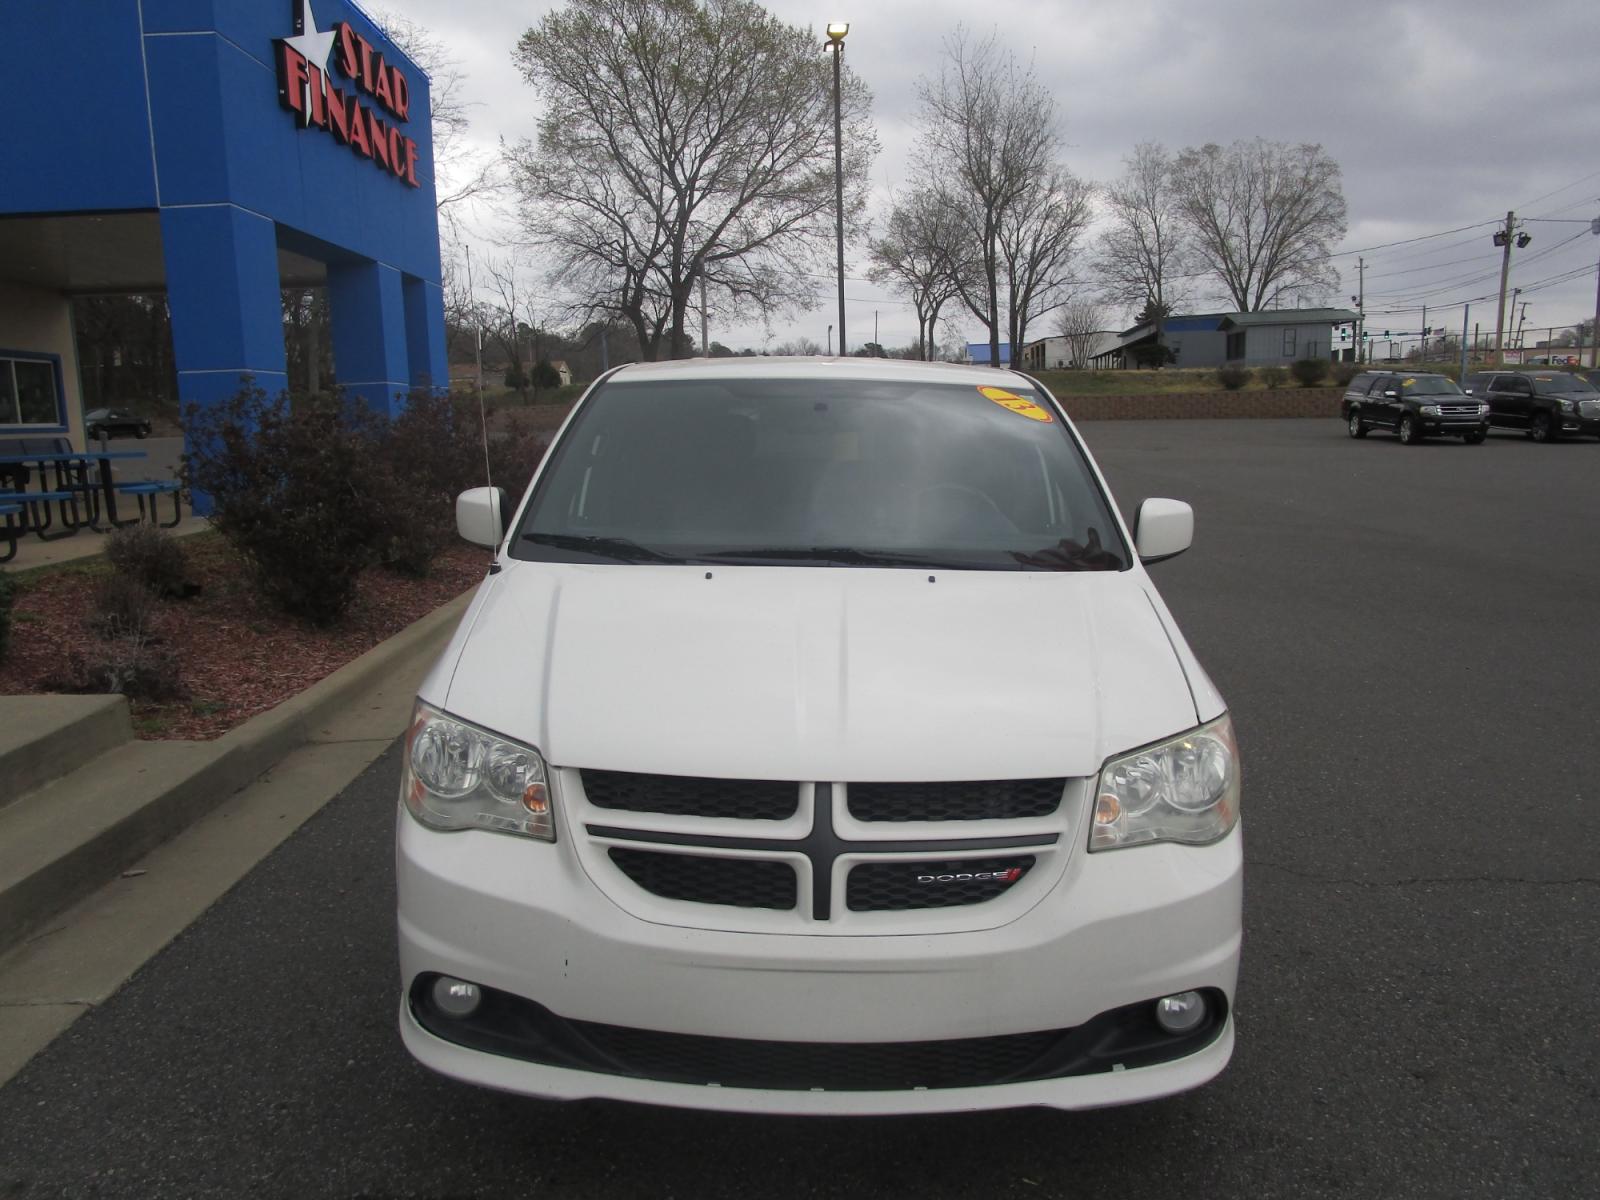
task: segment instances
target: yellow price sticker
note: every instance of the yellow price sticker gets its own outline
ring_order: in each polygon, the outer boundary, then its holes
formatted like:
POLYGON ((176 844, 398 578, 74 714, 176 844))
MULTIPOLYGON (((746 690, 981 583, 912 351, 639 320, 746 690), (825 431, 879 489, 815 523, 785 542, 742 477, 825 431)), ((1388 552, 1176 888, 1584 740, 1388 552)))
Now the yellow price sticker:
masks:
POLYGON ((1002 388, 990 386, 980 386, 977 390, 986 398, 1004 408, 1035 421, 1050 423, 1053 419, 1049 411, 1037 403, 1002 388))

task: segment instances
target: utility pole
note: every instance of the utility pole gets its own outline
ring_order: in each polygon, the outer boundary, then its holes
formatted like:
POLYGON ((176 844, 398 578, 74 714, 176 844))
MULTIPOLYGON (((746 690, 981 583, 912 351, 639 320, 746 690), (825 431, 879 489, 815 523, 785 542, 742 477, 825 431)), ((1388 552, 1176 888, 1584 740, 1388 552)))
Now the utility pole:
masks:
POLYGON ((1351 297, 1357 305, 1358 317, 1356 325, 1356 362, 1360 364, 1366 362, 1365 347, 1364 318, 1364 258, 1358 258, 1358 296, 1351 297))
POLYGON ((1511 257, 1511 252, 1515 223, 1514 211, 1508 211, 1504 229, 1496 232, 1494 240, 1503 247, 1502 267, 1500 279, 1495 341, 1495 356, 1498 364, 1504 350, 1505 303, 1511 257))
MULTIPOLYGON (((1597 280, 1595 322, 1591 334, 1591 367, 1600 367, 1600 264, 1597 264, 1597 280)), ((1600 236, 1600 216, 1591 220, 1591 234, 1600 236)))
POLYGON ((874 345, 879 345, 879 314, 878 310, 874 310, 874 335, 873 339, 874 345))
POLYGON ((702 351, 702 357, 709 357, 708 318, 706 294, 706 283, 703 263, 699 281, 701 315, 702 351))
POLYGON ((1460 375, 1463 382, 1467 375, 1469 367, 1468 350, 1468 324, 1470 313, 1470 304, 1464 305, 1462 334, 1460 348, 1460 375))
POLYGON ((1426 349, 1429 330, 1426 319, 1426 304, 1422 306, 1421 326, 1422 330, 1421 341, 1419 347, 1419 361, 1426 361, 1426 349))

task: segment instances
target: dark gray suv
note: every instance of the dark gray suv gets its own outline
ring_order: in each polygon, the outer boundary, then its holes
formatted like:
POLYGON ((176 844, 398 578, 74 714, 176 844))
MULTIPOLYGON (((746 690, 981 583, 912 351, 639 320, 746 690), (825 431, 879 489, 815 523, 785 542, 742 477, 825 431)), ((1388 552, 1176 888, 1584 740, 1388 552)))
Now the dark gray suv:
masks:
POLYGON ((1556 441, 1563 436, 1600 436, 1600 391, 1582 376, 1564 371, 1545 369, 1495 370, 1469 375, 1462 384, 1468 394, 1489 403, 1493 426, 1523 431, 1538 442, 1556 441))
POLYGON ((1381 371, 1360 373, 1351 380, 1341 404, 1341 415, 1352 438, 1364 438, 1371 429, 1393 431, 1404 444, 1416 444, 1428 436, 1459 436, 1470 445, 1484 442, 1489 425, 1490 406, 1466 394, 1447 376, 1421 372, 1381 371))

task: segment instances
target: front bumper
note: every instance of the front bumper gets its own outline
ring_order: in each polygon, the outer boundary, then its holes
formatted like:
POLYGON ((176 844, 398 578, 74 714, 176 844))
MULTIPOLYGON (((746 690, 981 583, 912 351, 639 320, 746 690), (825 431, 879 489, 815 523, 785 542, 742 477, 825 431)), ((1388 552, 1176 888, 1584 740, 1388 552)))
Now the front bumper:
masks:
POLYGON ((1450 436, 1459 436, 1477 433, 1487 434, 1491 424, 1487 418, 1480 419, 1460 420, 1456 419, 1421 417, 1424 432, 1429 435, 1450 436))
POLYGON ((1224 997, 1230 1016, 1215 1037, 1197 1051, 1171 1061, 1033 1081, 917 1090, 827 1091, 715 1086, 580 1070, 470 1048, 427 1031, 404 999, 399 1020, 406 1046, 420 1062, 450 1076, 502 1090, 562 1099, 601 1097, 696 1108, 779 1113, 911 1113, 1043 1105, 1079 1109, 1155 1098, 1200 1085, 1224 1068, 1234 1045, 1231 1009, 1239 960, 1243 840, 1238 829, 1212 847, 1157 845, 1096 854, 1075 851, 1058 883, 1021 917, 993 929, 957 933, 841 936, 732 932, 657 923, 625 912, 591 882, 568 839, 552 845, 488 833, 434 834, 402 813, 396 837, 402 996, 426 973, 449 975, 535 1002, 559 1018, 658 1033, 790 1043, 897 1043, 989 1038, 1075 1028, 1111 1011, 1184 990, 1213 989, 1224 997))

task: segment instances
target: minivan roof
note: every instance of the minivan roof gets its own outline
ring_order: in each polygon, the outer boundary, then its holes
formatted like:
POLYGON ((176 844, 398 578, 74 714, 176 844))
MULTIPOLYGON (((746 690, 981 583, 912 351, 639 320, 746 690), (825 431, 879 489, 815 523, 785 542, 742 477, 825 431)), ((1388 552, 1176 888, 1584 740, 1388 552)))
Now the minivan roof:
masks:
POLYGON ((724 378, 836 379, 886 380, 908 382, 990 384, 1003 387, 1031 386, 1031 381, 1020 372, 984 366, 859 357, 748 356, 710 359, 703 358, 634 363, 619 369, 613 378, 626 381, 707 379, 724 378))

